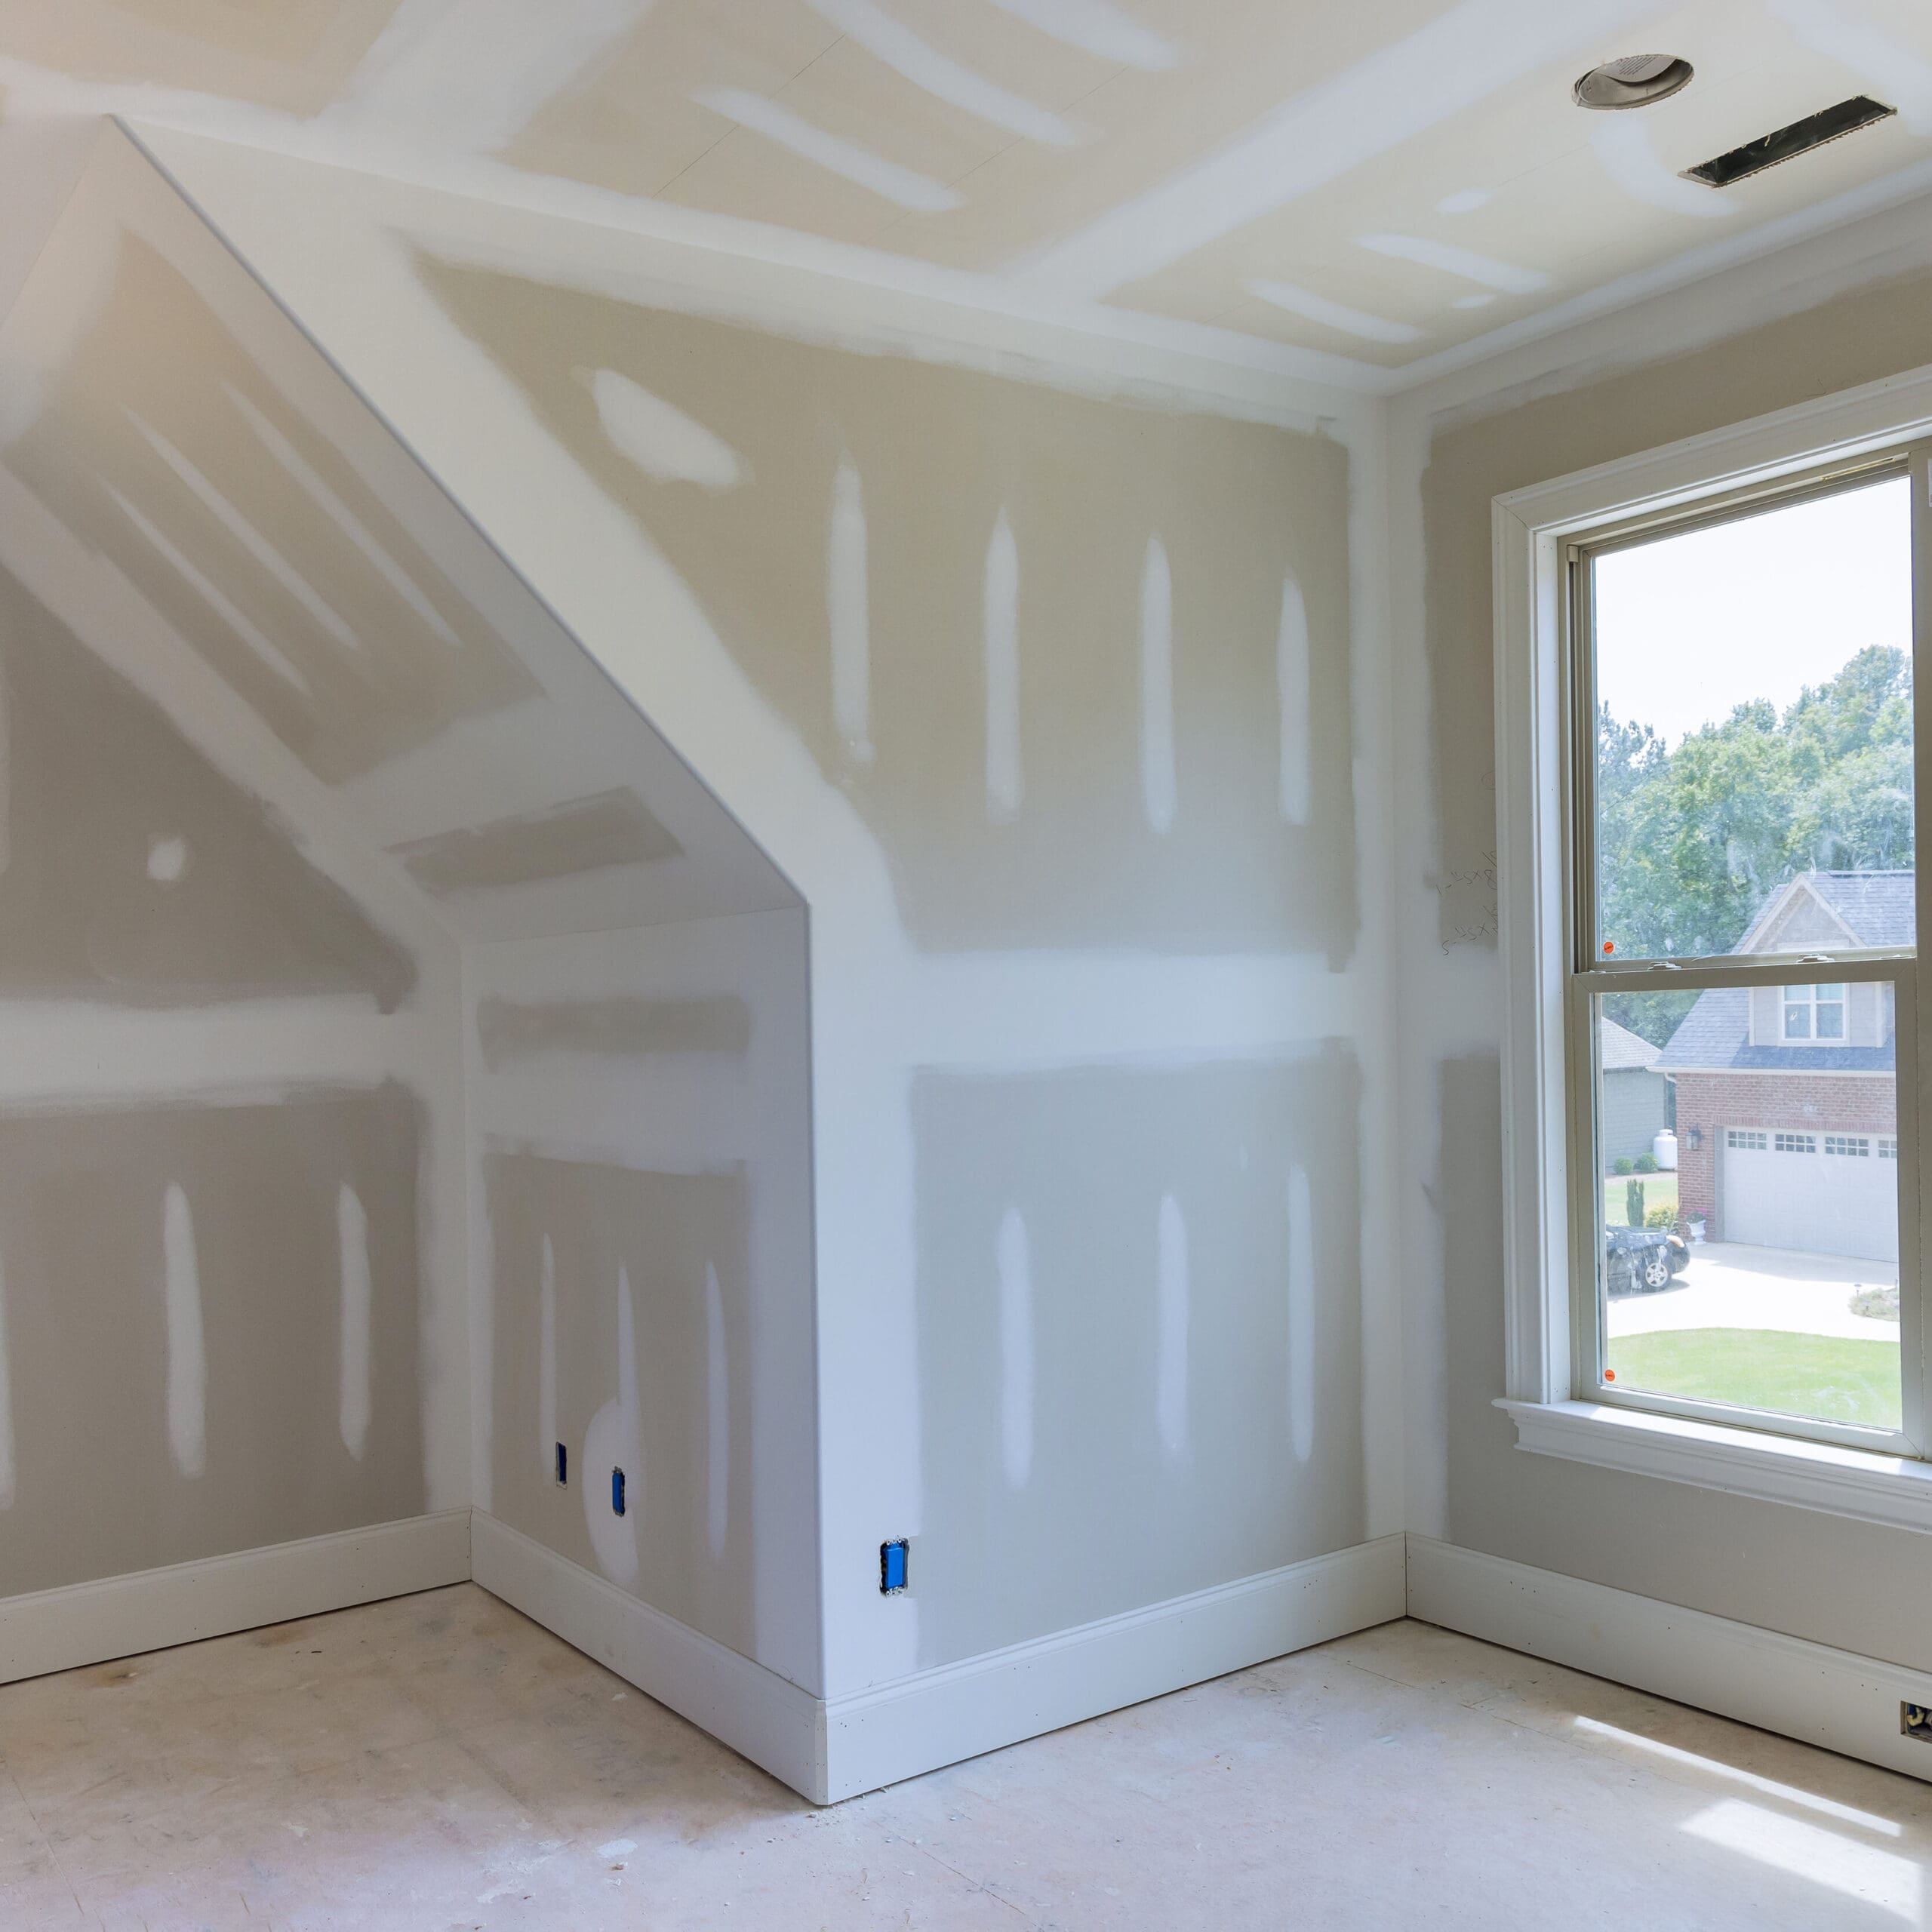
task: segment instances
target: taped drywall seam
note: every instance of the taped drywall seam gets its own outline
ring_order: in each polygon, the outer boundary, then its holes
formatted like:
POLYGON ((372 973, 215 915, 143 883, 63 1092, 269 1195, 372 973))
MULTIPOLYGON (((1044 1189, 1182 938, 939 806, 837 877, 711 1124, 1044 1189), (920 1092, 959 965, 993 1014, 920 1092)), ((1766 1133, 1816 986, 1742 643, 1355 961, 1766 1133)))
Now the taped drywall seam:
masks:
POLYGON ((314 695, 307 679, 294 663, 188 558, 122 492, 109 485, 106 491, 134 528, 191 588, 219 620, 228 626, 266 666, 306 698, 314 695))
POLYGON ((1148 72, 1174 68, 1181 57, 1178 46, 1104 0, 990 0, 991 5, 1052 38, 1113 63, 1148 72))
POLYGON ((963 196, 945 184, 809 122, 768 96, 740 87, 719 87, 696 90, 691 97, 694 103, 792 153, 902 208, 920 212, 945 212, 963 205, 963 196))
POLYGON ((1312 1454, 1315 1423, 1315 1290, 1312 1189, 1306 1167, 1298 1162, 1291 1165, 1286 1208, 1288 1223, 1287 1309, 1287 1402, 1294 1452, 1297 1462, 1306 1466, 1312 1454))
POLYGON ((995 823, 1009 823, 1018 815, 1023 795, 1017 619, 1018 569, 1017 546, 1004 506, 1001 506, 989 540, 985 566, 983 617, 986 693, 986 777, 989 817, 995 823))
POLYGON ((833 485, 829 542, 827 589, 834 721, 848 755, 859 764, 871 764, 874 756, 870 719, 870 673, 867 532, 860 478, 849 458, 841 461, 833 485))
POLYGON ((689 482, 713 494, 730 491, 746 479, 749 468, 739 453, 708 426, 617 371, 602 368, 577 373, 589 386, 603 432, 614 447, 654 482, 689 482))
POLYGON ((321 629, 346 648, 359 654, 364 648, 361 640, 346 621, 183 452, 131 409, 124 410, 137 431, 196 498, 321 629))
POLYGON ((807 0, 812 10, 875 59, 932 97, 1023 139, 1058 147, 1072 146, 1083 138, 1081 131, 1061 116, 1011 93, 952 60, 870 0, 807 0))
POLYGON ((557 1383, 556 1282, 555 1255, 552 1239, 547 1233, 542 1237, 540 1266, 539 1303, 540 1315, 537 1464, 546 1481, 555 1480, 555 1457, 557 1443, 557 1383))
POLYGON ((1143 800, 1149 826, 1157 832, 1165 833, 1174 824, 1177 808, 1174 694, 1171 575, 1167 552, 1160 537, 1150 536, 1145 554, 1141 589, 1141 754, 1143 800))
POLYGON ((0 1251, 0 1511, 12 1507, 17 1492, 17 1467, 8 1339, 6 1276, 4 1251, 0 1251))
POLYGON ((585 1434, 580 1492, 592 1548, 601 1567, 613 1582, 629 1589, 637 1583, 640 1569, 638 1525, 646 1502, 647 1473, 642 1463, 642 1437, 634 1301, 627 1266, 619 1265, 617 1293, 617 1397, 600 1407, 585 1434), (623 1472, 626 1509, 621 1516, 614 1509, 611 1482, 614 1471, 623 1472))
POLYGON ((1306 826, 1310 815, 1311 703, 1309 641, 1305 601, 1299 583, 1291 574, 1284 579, 1277 641, 1277 678, 1279 709, 1279 805, 1282 818, 1291 825, 1306 826))
POLYGON ((1648 0, 1572 0, 1559 9, 1542 0, 1460 0, 1422 28, 1294 97, 1235 139, 1014 265, 1015 276, 1066 295, 1097 298, 1152 275, 1449 119, 1555 58, 1595 42, 1653 11, 1648 0))
POLYGON ((299 487, 352 544, 417 617, 452 648, 461 648, 461 638, 414 580, 281 432, 239 390, 224 382, 226 394, 259 441, 299 487))
POLYGON ((372 1286, 367 1213, 353 1186, 344 1181, 337 1194, 337 1224, 340 1272, 340 1429, 343 1444, 354 1460, 361 1460, 365 1452, 372 1408, 371 1326, 372 1286))
POLYGON ((523 0, 404 0, 361 64, 343 100, 318 118, 350 136, 372 123, 401 124, 424 147, 481 153, 509 146, 546 104, 611 52, 649 11, 652 0, 549 0, 536 9, 523 0))
POLYGON ((1637 115, 1623 112, 1599 119, 1592 128, 1591 148, 1609 178, 1630 198, 1660 210, 1699 219, 1720 218, 1737 212, 1737 205, 1718 189, 1686 180, 1666 165, 1657 152, 1650 124, 1637 115))
POLYGON ((708 1454, 707 1532, 712 1561, 721 1563, 726 1550, 729 1527, 730 1432, 728 1366, 722 1297, 715 1264, 706 1263, 705 1286, 706 1337, 708 1454))
POLYGON ((1157 1228, 1157 1367, 1156 1416, 1160 1435, 1169 1461, 1177 1463, 1185 1459, 1189 1451, 1189 1401, 1190 1302, 1191 1291, 1188 1233, 1182 1211, 1174 1195, 1168 1193, 1159 1201, 1157 1228))
POLYGON ((205 1352, 198 1257, 190 1205, 180 1184, 171 1182, 165 1192, 163 1208, 163 1257, 167 1346, 167 1417, 171 1453, 176 1468, 184 1477, 200 1477, 205 1466, 205 1352))
POLYGON ((1017 1207, 1006 1209, 997 1232, 995 1259, 998 1278, 1001 1383, 1001 1428, 1003 1469, 1010 1489, 1024 1489, 1030 1478, 1034 1444, 1035 1370, 1033 1312, 1029 1235, 1024 1220, 1017 1207))

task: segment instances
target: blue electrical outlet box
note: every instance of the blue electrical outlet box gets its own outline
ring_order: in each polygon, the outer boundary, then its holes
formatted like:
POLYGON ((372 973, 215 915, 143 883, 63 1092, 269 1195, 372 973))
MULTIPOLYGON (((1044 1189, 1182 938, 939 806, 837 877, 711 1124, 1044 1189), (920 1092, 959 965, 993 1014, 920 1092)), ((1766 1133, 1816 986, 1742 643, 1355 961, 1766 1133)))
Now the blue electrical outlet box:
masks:
POLYGON ((626 1507, 625 1472, 620 1469, 614 1469, 611 1476, 611 1505, 614 1512, 619 1516, 625 1515, 626 1507))
POLYGON ((909 1544, 906 1538, 882 1543, 880 1549, 881 1593, 888 1595, 903 1593, 907 1589, 909 1580, 909 1544))

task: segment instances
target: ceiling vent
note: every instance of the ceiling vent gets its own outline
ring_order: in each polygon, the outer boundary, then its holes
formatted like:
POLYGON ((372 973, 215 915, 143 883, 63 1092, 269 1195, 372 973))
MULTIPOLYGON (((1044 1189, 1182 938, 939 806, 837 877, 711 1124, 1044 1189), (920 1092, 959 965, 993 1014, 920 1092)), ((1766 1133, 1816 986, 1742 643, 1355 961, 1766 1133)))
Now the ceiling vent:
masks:
POLYGON ((1893 116, 1897 109, 1862 94, 1841 102, 1683 171, 1684 177, 1716 187, 1724 187, 1841 137, 1893 116))
POLYGON ((1595 109, 1624 109, 1649 105, 1678 93, 1690 83, 1694 72, 1690 63, 1680 57, 1658 54, 1640 54, 1620 57, 1594 67, 1580 78, 1573 86, 1573 99, 1582 107, 1595 109))

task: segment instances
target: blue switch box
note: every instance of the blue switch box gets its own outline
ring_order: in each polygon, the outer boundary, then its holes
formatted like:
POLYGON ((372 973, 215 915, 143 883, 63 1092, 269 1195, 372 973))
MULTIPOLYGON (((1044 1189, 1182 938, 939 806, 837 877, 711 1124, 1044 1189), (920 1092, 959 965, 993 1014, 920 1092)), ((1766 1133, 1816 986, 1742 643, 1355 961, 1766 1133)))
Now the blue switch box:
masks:
POLYGON ((611 1505, 614 1512, 619 1516, 625 1515, 626 1509, 626 1481, 624 1472, 620 1468, 613 1469, 611 1477, 611 1505))
POLYGON ((884 1594, 903 1593, 908 1587, 909 1547, 907 1540, 901 1539, 882 1543, 880 1550, 881 1592, 884 1594))

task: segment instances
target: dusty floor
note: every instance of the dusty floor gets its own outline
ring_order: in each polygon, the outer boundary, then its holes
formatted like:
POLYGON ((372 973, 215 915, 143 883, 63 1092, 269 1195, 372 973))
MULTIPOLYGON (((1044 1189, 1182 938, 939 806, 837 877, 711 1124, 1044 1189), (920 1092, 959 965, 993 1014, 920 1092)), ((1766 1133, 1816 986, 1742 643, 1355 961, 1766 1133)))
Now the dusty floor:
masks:
POLYGON ((165 1929, 443 1928, 1171 1928, 1640 1927, 1645 1932, 1896 1928, 1925 1923, 1932 1788, 1412 1622, 1390 1625, 820 1812, 472 1586, 463 1586, 0 1689, 0 1927, 165 1929))

